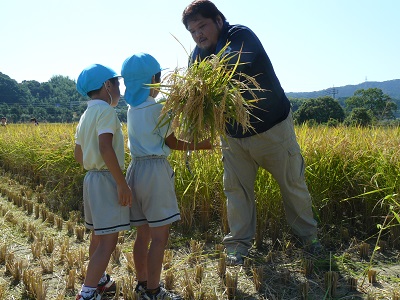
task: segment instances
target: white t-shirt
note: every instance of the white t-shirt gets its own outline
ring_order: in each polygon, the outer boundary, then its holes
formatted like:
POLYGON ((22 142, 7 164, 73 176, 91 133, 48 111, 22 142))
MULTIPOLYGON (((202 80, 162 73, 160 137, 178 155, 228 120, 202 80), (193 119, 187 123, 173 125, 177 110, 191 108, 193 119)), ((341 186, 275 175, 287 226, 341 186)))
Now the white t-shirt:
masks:
POLYGON ((121 169, 124 169, 124 142, 121 124, 114 108, 104 101, 102 100, 89 100, 87 108, 81 117, 76 130, 75 139, 75 143, 81 146, 83 154, 83 165, 86 170, 91 170, 95 169, 99 170, 104 169, 108 169, 100 153, 99 146, 99 140, 98 136, 104 133, 112 133, 113 135, 112 145, 116 154, 121 169))
POLYGON ((163 106, 155 101, 155 99, 149 96, 144 103, 137 106, 129 106, 127 114, 128 142, 128 146, 132 157, 137 157, 153 155, 162 156, 160 155, 168 156, 171 152, 170 148, 165 143, 165 138, 172 133, 170 123, 168 122, 161 127, 157 127, 161 111, 163 106))

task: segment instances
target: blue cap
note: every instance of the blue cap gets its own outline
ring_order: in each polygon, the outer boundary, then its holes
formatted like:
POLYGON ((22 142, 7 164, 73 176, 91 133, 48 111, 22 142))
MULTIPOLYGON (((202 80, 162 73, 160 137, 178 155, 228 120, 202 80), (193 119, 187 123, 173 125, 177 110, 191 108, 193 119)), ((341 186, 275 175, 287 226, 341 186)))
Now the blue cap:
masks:
POLYGON ((76 88, 81 95, 86 96, 91 91, 100 89, 104 83, 108 80, 112 78, 119 77, 119 75, 115 71, 108 67, 104 66, 100 64, 94 64, 85 68, 80 74, 77 80, 76 88))
POLYGON ((124 83, 126 88, 124 98, 127 103, 132 106, 136 106, 142 103, 147 99, 150 94, 150 88, 146 85, 151 83, 153 76, 162 70, 159 63, 154 57, 149 54, 145 53, 136 53, 124 61, 122 67, 121 74, 124 79, 124 83))

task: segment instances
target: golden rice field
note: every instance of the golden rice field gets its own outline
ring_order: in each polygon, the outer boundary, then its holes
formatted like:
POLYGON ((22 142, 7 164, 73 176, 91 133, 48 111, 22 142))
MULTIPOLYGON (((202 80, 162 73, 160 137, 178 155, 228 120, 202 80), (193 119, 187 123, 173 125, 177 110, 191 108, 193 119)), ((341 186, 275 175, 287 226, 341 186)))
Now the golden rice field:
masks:
MULTIPOLYGON (((330 224, 354 226, 358 221, 366 232, 373 232, 380 220, 389 213, 390 207, 399 208, 400 152, 400 128, 347 128, 311 127, 303 126, 296 128, 298 139, 307 165, 306 177, 317 217, 323 226, 330 224), (371 217, 375 222, 369 222, 371 217)), ((34 189, 41 187, 47 196, 45 201, 49 209, 67 218, 70 212, 82 208, 81 194, 82 182, 85 172, 74 160, 73 155, 75 124, 44 124, 34 127, 27 124, 9 126, 0 130, 0 167, 18 177, 20 181, 34 189)), ((224 210, 225 198, 223 194, 221 152, 218 150, 193 152, 188 158, 185 153, 177 151, 170 156, 170 161, 176 173, 176 188, 185 228, 209 228, 210 224, 225 231, 224 210), (186 168, 189 163, 191 172, 186 168)), ((283 214, 279 192, 275 183, 268 173, 260 170, 255 187, 259 215, 265 220, 279 222, 283 214)), ((129 163, 130 156, 126 151, 126 167, 129 163)))
MULTIPOLYGON (((305 126, 295 127, 307 166, 306 178, 313 201, 315 216, 319 223, 321 242, 331 253, 331 257, 312 262, 298 254, 295 241, 285 220, 278 187, 268 173, 260 170, 255 186, 258 218, 257 234, 254 243, 254 259, 242 269, 229 269, 225 266, 220 242, 228 227, 225 216, 225 198, 223 192, 221 154, 219 150, 193 152, 188 156, 182 152, 174 152, 169 158, 176 175, 176 189, 182 217, 181 221, 172 227, 170 251, 165 252, 163 278, 166 285, 172 285, 188 299, 335 299, 336 283, 327 286, 326 282, 339 282, 336 293, 342 297, 354 288, 359 297, 346 299, 397 299, 400 273, 381 278, 383 289, 373 285, 373 267, 379 263, 375 260, 385 258, 383 250, 391 251, 390 261, 395 265, 400 263, 400 218, 399 182, 400 176, 400 128, 311 127, 305 126)), ((4 266, 5 274, 14 284, 0 281, 0 299, 47 299, 40 290, 46 288, 53 299, 73 299, 73 295, 82 280, 87 254, 78 242, 87 244, 87 234, 82 226, 82 182, 85 172, 73 158, 75 124, 41 124, 35 127, 28 124, 13 124, 0 128, 0 155, 1 195, 9 201, 0 202, 0 213, 4 242, 0 244, 0 265, 4 266), (54 263, 63 275, 51 276, 50 285, 30 279, 29 267, 16 257, 13 241, 29 240, 31 257, 42 270, 43 274, 49 274, 53 250, 58 249, 54 263), (6 235, 14 227, 19 229, 21 237, 13 237, 8 244, 6 235), (54 277, 59 278, 56 285, 62 285, 61 293, 54 292, 54 277), (11 298, 6 296, 12 288, 22 290, 11 298), (49 226, 60 231, 56 234, 45 235, 49 226), (47 224, 39 235, 42 222, 47 224), (16 185, 22 185, 23 189, 12 189, 16 185), (23 282, 23 289, 18 282, 23 282)), ((124 299, 132 299, 128 291, 132 284, 123 274, 133 272, 129 254, 134 236, 133 231, 123 234, 120 252, 121 262, 112 262, 114 274, 123 279, 120 288, 124 299)), ((130 159, 126 151, 126 167, 130 159)))

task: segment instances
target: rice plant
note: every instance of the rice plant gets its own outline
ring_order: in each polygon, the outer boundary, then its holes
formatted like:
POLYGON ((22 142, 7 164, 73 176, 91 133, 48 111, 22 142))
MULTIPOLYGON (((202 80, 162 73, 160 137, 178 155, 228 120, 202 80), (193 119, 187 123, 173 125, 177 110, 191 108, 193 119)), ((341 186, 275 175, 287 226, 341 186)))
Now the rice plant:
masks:
POLYGON ((75 269, 71 269, 66 276, 66 289, 68 290, 72 290, 76 287, 75 286, 76 270, 75 269))
MULTIPOLYGON (((360 230, 370 235, 376 233, 376 224, 369 221, 372 215, 385 216, 391 213, 395 222, 392 223, 391 236, 388 240, 391 246, 399 247, 400 238, 395 226, 400 209, 398 187, 398 170, 400 166, 400 150, 398 146, 400 139, 400 132, 397 128, 313 127, 303 125, 295 128, 306 163, 306 178, 312 197, 317 219, 325 224, 336 224, 347 229, 355 228, 356 222, 360 222, 360 230)), ((7 131, 0 132, 0 165, 7 170, 22 175, 32 183, 31 187, 37 194, 34 210, 35 219, 40 217, 40 210, 46 213, 39 203, 49 203, 52 212, 60 212, 66 219, 71 212, 81 209, 82 182, 85 172, 73 159, 73 136, 75 128, 72 124, 42 124, 41 128, 35 131, 22 124, 9 125, 7 131)), ((222 164, 219 153, 194 152, 190 155, 189 162, 192 173, 185 167, 183 153, 173 152, 169 159, 177 174, 175 182, 183 223, 180 230, 197 227, 206 232, 210 224, 219 224, 223 232, 227 232, 225 198, 222 186, 222 164)), ((257 245, 262 245, 262 236, 270 237, 273 241, 281 236, 282 230, 273 230, 285 226, 283 208, 278 186, 268 172, 260 170, 256 180, 255 190, 257 202, 258 228, 257 245)), ((74 234, 73 224, 67 222, 68 233, 74 234)), ((18 196, 4 191, 12 201, 18 196)), ((342 231, 343 235, 345 240, 349 234, 342 231)))
POLYGON ((309 299, 309 283, 308 281, 304 281, 299 284, 299 288, 300 298, 301 300, 305 300, 309 299))
POLYGON ((226 136, 226 123, 236 122, 242 126, 244 132, 252 129, 250 118, 252 102, 259 100, 254 92, 261 89, 255 78, 241 73, 235 74, 240 62, 240 52, 235 54, 227 53, 228 43, 220 52, 201 61, 197 60, 189 67, 185 69, 176 69, 164 77, 161 84, 157 86, 166 97, 161 115, 160 126, 171 121, 172 128, 177 135, 187 140, 196 142, 210 138, 213 143, 219 135, 226 136), (250 93, 254 99, 244 99, 242 95, 246 91, 250 93))

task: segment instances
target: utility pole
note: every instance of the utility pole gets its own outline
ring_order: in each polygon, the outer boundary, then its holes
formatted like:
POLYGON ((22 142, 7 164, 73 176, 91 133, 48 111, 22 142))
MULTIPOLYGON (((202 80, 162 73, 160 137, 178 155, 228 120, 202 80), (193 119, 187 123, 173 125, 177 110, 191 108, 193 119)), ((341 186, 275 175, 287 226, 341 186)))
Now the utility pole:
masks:
POLYGON ((333 86, 333 87, 327 90, 326 93, 328 95, 332 95, 332 96, 335 100, 335 96, 339 93, 337 89, 333 86))

